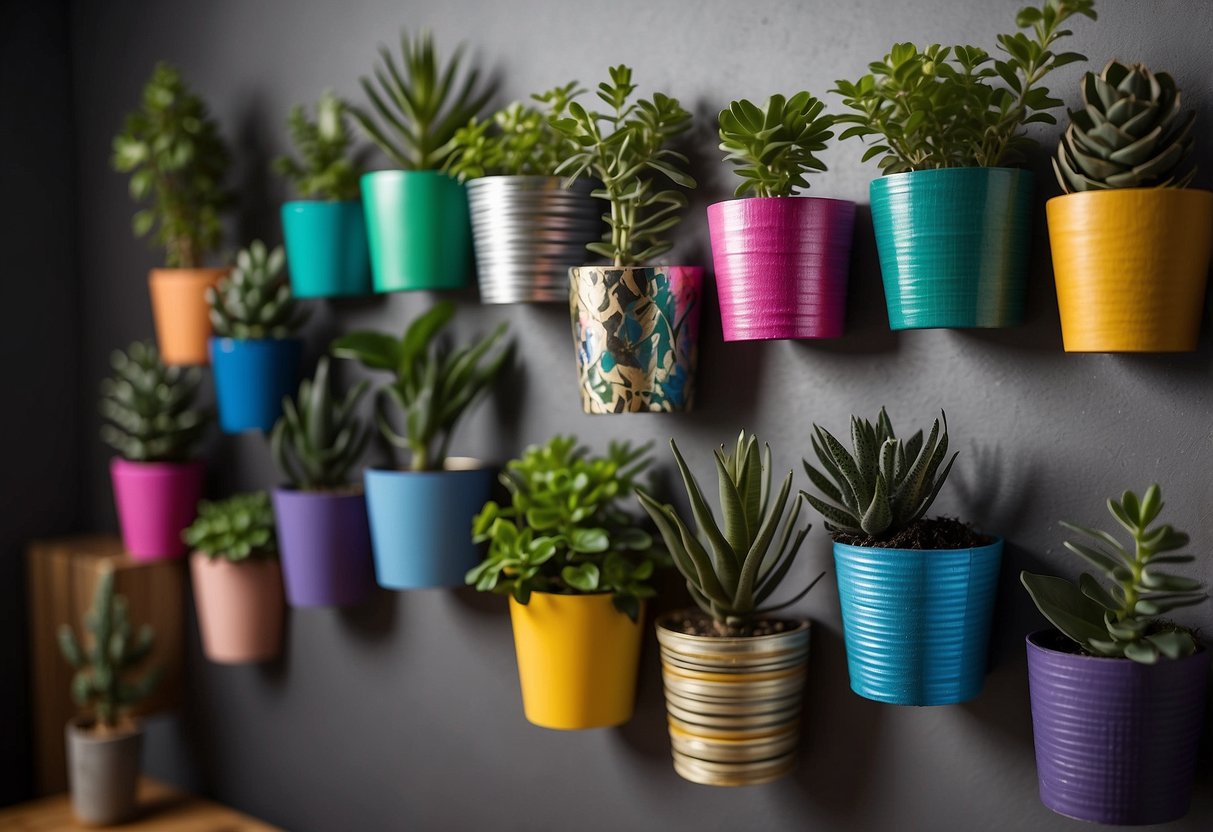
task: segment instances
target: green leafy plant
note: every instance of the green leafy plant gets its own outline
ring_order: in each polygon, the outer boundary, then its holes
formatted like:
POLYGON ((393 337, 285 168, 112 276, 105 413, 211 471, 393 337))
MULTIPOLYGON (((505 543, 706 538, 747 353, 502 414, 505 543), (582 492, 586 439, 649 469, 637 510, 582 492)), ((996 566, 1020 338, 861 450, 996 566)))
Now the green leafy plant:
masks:
POLYGON ((755 197, 785 197, 793 195, 797 189, 810 187, 805 175, 811 171, 826 171, 826 166, 814 154, 823 150, 834 135, 831 129, 835 118, 823 114, 824 104, 805 90, 788 98, 778 94, 770 96, 761 107, 745 99, 734 101, 719 114, 719 149, 726 153, 725 160, 737 166, 736 173, 743 179, 734 192, 739 197, 751 192, 755 197))
POLYGON ((380 64, 374 68, 374 82, 365 76, 359 80, 374 113, 352 106, 350 112, 367 135, 396 164, 406 170, 437 170, 451 149, 450 142, 459 128, 466 124, 482 110, 494 92, 493 84, 481 85, 478 70, 472 69, 461 75, 463 50, 460 46, 444 65, 439 62, 430 34, 422 33, 413 41, 402 31, 400 42, 400 62, 385 47, 379 49, 380 64))
POLYGON ((271 452, 279 469, 294 487, 310 491, 340 489, 347 484, 350 470, 361 458, 369 441, 370 429, 355 412, 370 383, 363 381, 354 387, 340 400, 334 398, 329 378, 330 365, 327 357, 320 357, 314 378, 301 381, 297 398, 283 397, 283 414, 276 423, 271 435, 271 452))
POLYGON ((590 456, 574 437, 556 436, 543 446, 530 446, 520 459, 512 460, 499 478, 510 494, 510 505, 489 501, 473 522, 474 542, 489 542, 486 559, 467 573, 467 582, 480 590, 511 595, 525 605, 535 591, 565 594, 611 592, 615 608, 637 621, 643 600, 656 595, 651 583, 657 567, 667 565, 667 553, 656 547, 650 534, 638 526, 637 519, 620 507, 635 492, 637 479, 652 464, 648 454, 651 443, 635 448, 628 443, 611 443, 606 456, 590 456))
POLYGON ((1162 657, 1174 659, 1193 654, 1198 646, 1191 632, 1157 619, 1172 610, 1202 602, 1208 597, 1200 580, 1172 575, 1167 570, 1174 565, 1193 562, 1193 555, 1167 554, 1186 547, 1190 537, 1166 524, 1150 527, 1164 506, 1158 484, 1151 485, 1140 499, 1132 491, 1124 491, 1119 502, 1109 498, 1107 509, 1132 538, 1131 552, 1110 532, 1063 522, 1064 527, 1094 542, 1065 541, 1065 547, 1089 563, 1111 583, 1104 587, 1092 573, 1083 571, 1076 584, 1062 578, 1021 572, 1021 580, 1041 613, 1066 636, 1085 650, 1097 656, 1124 657, 1149 665, 1162 657))
POLYGON ((493 350, 508 329, 504 322, 489 335, 467 346, 455 349, 439 341, 437 337, 454 316, 455 306, 443 301, 408 325, 400 338, 377 332, 357 332, 335 339, 330 350, 337 357, 360 361, 366 368, 394 373, 394 380, 378 391, 375 406, 377 423, 383 436, 394 447, 410 451, 410 469, 416 471, 439 470, 443 468, 452 434, 459 421, 492 386, 506 365, 512 353, 512 345, 493 350), (404 423, 404 434, 399 432, 389 415, 392 406, 401 412, 404 423))
POLYGON ((263 491, 235 495, 223 501, 199 501, 197 518, 182 534, 183 540, 194 550, 202 553, 212 560, 223 559, 236 563, 252 559, 274 558, 278 554, 273 512, 268 494, 263 491))
POLYGON ((299 155, 298 159, 289 155, 280 156, 272 162, 274 170, 291 181, 302 197, 336 201, 358 200, 359 194, 359 178, 362 172, 361 164, 351 151, 353 139, 347 123, 348 105, 330 90, 326 90, 314 106, 315 118, 309 118, 306 108, 300 104, 292 108, 287 121, 289 133, 299 155))
POLYGON ((1180 170, 1190 156, 1194 143, 1192 134, 1195 112, 1181 110, 1180 93, 1173 78, 1165 73, 1154 74, 1142 64, 1128 66, 1112 60, 1099 75, 1087 72, 1081 82, 1083 108, 1070 112, 1071 122, 1060 143, 1053 164, 1058 181, 1067 193, 1111 188, 1186 187, 1197 172, 1193 166, 1185 172, 1180 170))
POLYGON ((638 499, 656 525, 696 605, 712 619, 715 631, 722 636, 750 634, 755 622, 801 600, 821 578, 821 574, 787 602, 763 606, 786 577, 811 526, 796 528, 806 495, 799 491, 787 512, 793 478, 790 469, 774 497, 771 491, 771 450, 767 444, 760 453, 757 437, 742 432, 731 455, 722 445, 715 453, 723 527, 716 519, 698 483, 672 439, 670 445, 685 486, 697 531, 693 532, 672 505, 660 503, 643 490, 637 488, 638 499))
POLYGON ((673 248, 662 236, 682 221, 679 212, 687 206, 686 195, 673 189, 658 190, 658 182, 663 178, 688 189, 696 186, 695 180, 684 170, 688 158, 668 146, 673 138, 689 129, 692 117, 676 99, 656 92, 651 99, 632 99, 635 88, 630 67, 621 65, 609 69, 610 81, 599 84, 596 95, 612 109, 606 113, 588 111, 576 101, 568 103, 569 117, 555 120, 553 125, 576 145, 576 149, 556 170, 571 180, 588 175, 603 183, 592 195, 610 202, 609 229, 601 242, 588 243, 587 250, 612 260, 619 267, 650 261, 673 248))
POLYGON ((1057 41, 1072 34, 1063 24, 1077 14, 1095 20, 1094 0, 1046 0, 1041 7, 1026 7, 1017 14, 1016 26, 1031 33, 998 34, 997 41, 1004 58, 996 59, 980 47, 933 45, 921 51, 912 43, 896 43, 882 61, 869 64, 870 73, 853 82, 838 80, 835 91, 855 113, 838 116, 838 122, 852 124, 839 138, 875 137, 876 141, 864 154, 863 161, 880 156, 879 166, 885 174, 927 169, 972 166, 998 166, 1023 155, 1036 142, 1024 134, 1023 127, 1035 123, 1057 123, 1049 111, 1061 105, 1041 83, 1051 70, 1086 58, 1075 52, 1056 52, 1057 41))
POLYGON ((209 412, 195 405, 201 376, 198 368, 167 367, 161 362, 156 348, 148 342, 133 342, 126 351, 116 350, 110 355, 114 375, 101 383, 100 411, 109 423, 102 426, 100 436, 126 460, 141 462, 182 462, 192 457, 211 419, 209 412))
POLYGON ((115 593, 113 568, 107 568, 100 574, 91 607, 84 617, 84 627, 90 636, 86 641, 77 638, 71 626, 63 624, 57 634, 62 654, 75 671, 71 685, 72 700, 80 707, 91 711, 95 728, 101 731, 117 727, 124 713, 149 696, 163 677, 163 667, 154 667, 134 682, 128 679, 129 674, 145 661, 154 647, 155 633, 146 623, 134 634, 129 618, 127 600, 115 593))
POLYGON ((256 240, 239 252, 231 272, 215 287, 207 288, 206 296, 210 309, 210 319, 216 336, 241 339, 286 338, 295 335, 309 316, 307 310, 299 306, 282 271, 286 258, 280 245, 270 252, 262 241, 256 240))
POLYGON ((804 468, 811 481, 826 499, 806 494, 812 506, 825 518, 827 529, 833 534, 864 535, 878 540, 890 538, 924 516, 950 473, 956 454, 947 460, 948 440, 946 414, 934 421, 927 438, 920 429, 906 441, 897 438, 886 411, 883 407, 875 423, 856 417, 851 418, 852 452, 848 451, 829 431, 815 424, 811 442, 821 470, 804 460, 804 468))
POLYGON ((168 267, 194 268, 201 265, 207 254, 217 248, 221 238, 220 211, 231 202, 230 193, 221 185, 230 163, 230 154, 203 100, 187 88, 178 70, 167 63, 158 63, 143 91, 142 106, 127 116, 122 132, 113 141, 112 167, 119 172, 130 173, 129 192, 136 203, 151 202, 133 216, 133 231, 139 238, 151 233, 154 243, 165 247, 168 267))

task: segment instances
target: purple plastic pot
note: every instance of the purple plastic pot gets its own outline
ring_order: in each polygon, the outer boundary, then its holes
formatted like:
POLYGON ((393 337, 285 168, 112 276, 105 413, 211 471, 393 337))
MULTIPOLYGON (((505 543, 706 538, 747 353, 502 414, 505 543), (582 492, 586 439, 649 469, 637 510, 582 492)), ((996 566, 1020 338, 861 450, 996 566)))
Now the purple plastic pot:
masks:
POLYGON ((185 554, 186 546, 180 534, 195 518, 197 504, 202 495, 205 466, 201 461, 179 463, 130 461, 115 456, 110 465, 112 487, 124 546, 134 560, 145 561, 178 558, 185 554))
POLYGON ((771 197, 730 200, 711 205, 707 208, 724 341, 833 338, 843 335, 848 275, 855 203, 842 200, 806 197, 771 197))
POLYGON ((1084 656, 1049 647, 1067 643, 1055 630, 1044 630, 1027 636, 1028 670, 1040 796, 1043 803, 1057 813, 1082 820, 1121 825, 1155 824, 1176 820, 1188 812, 1193 785, 1211 655, 1203 649, 1191 657, 1145 665, 1127 659, 1084 656))
POLYGON ((272 492, 287 601, 293 607, 350 606, 366 601, 375 585, 366 505, 363 493, 327 493, 278 488, 272 492))

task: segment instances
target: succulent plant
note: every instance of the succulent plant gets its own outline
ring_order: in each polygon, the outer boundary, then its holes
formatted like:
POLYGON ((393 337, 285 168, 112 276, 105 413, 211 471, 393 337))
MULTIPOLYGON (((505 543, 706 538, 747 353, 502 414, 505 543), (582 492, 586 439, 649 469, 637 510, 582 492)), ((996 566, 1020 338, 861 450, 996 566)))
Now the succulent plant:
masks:
POLYGON ((223 501, 199 501, 196 520, 182 533, 182 539, 194 550, 202 553, 212 560, 223 559, 233 562, 239 562, 254 558, 271 558, 277 555, 277 546, 273 511, 268 494, 263 491, 235 495, 223 501))
POLYGON ((751 192, 756 197, 784 197, 793 195, 797 189, 810 187, 805 175, 808 171, 826 171, 826 166, 813 154, 826 148, 826 142, 834 136, 830 129, 834 122, 833 117, 821 114, 825 105, 805 90, 788 98, 778 94, 770 96, 762 107, 744 99, 735 101, 719 113, 719 149, 726 152, 725 160, 737 165, 736 173, 743 179, 734 192, 739 197, 751 192))
POLYGON ((1070 112, 1071 122, 1060 143, 1053 163, 1058 182, 1067 193, 1100 189, 1187 186, 1195 174, 1195 168, 1180 170, 1191 154, 1194 142, 1192 131, 1196 113, 1181 111, 1180 92, 1171 76, 1165 73, 1154 74, 1142 64, 1128 66, 1113 59, 1100 74, 1086 73, 1081 82, 1083 108, 1070 112))
POLYGON ((350 111, 363 130, 390 159, 405 170, 437 170, 451 149, 450 143, 456 132, 482 110, 494 92, 493 84, 481 86, 476 68, 464 73, 459 81, 463 50, 459 46, 446 64, 440 64, 429 33, 422 33, 413 41, 402 31, 400 41, 400 64, 388 49, 379 47, 380 64, 374 71, 374 82, 364 76, 360 82, 379 121, 369 112, 353 106, 350 111))
POLYGON ((207 289, 206 296, 210 309, 210 319, 216 336, 242 339, 285 338, 293 336, 308 318, 307 310, 299 306, 291 293, 289 283, 282 274, 285 256, 281 245, 270 252, 262 241, 256 240, 238 254, 232 271, 216 286, 207 289))
POLYGON ((825 518, 827 530, 885 540, 924 516, 947 478, 956 457, 955 453, 940 470, 949 450, 946 414, 934 421, 925 442, 922 429, 905 441, 896 437, 886 410, 882 408, 875 424, 857 417, 851 419, 852 453, 848 451, 830 432, 815 424, 812 446, 822 469, 817 469, 806 460, 803 465, 811 481, 827 499, 806 494, 810 503, 825 518))
POLYGON ((200 376, 198 368, 168 367, 161 363, 157 349, 148 342, 134 342, 124 351, 116 350, 110 355, 114 375, 102 381, 100 411, 109 422, 101 427, 101 437, 125 459, 140 462, 181 462, 191 458, 210 421, 210 412, 195 406, 200 376))
POLYGON ((63 623, 58 633, 58 642, 64 657, 75 671, 71 685, 72 699, 80 708, 90 709, 97 728, 115 728, 125 711, 135 706, 152 693, 162 678, 163 668, 152 668, 135 682, 128 679, 129 674, 147 659, 154 646, 155 632, 145 623, 135 636, 130 623, 126 598, 115 593, 113 568, 105 568, 100 574, 91 607, 84 617, 84 627, 91 637, 86 641, 77 638, 71 626, 63 623))
POLYGON ((1186 547, 1190 537, 1166 524, 1150 527, 1164 506, 1158 484, 1151 485, 1141 498, 1126 490, 1119 501, 1108 499, 1107 509, 1132 538, 1131 552, 1107 531, 1062 522, 1062 526, 1094 542, 1065 541, 1065 547, 1092 565, 1111 582, 1105 587, 1089 571, 1081 574, 1076 584, 1062 578, 1021 572, 1021 580, 1041 613, 1065 635, 1085 650, 1097 656, 1122 657, 1150 665, 1162 658, 1174 659, 1193 654, 1198 646, 1191 632, 1157 618, 1173 610, 1200 603, 1208 597, 1200 580, 1170 574, 1169 567, 1194 561, 1190 554, 1166 554, 1186 547))
POLYGON ((314 120, 308 117, 306 109, 301 105, 293 107, 288 117, 288 131, 299 154, 299 160, 286 154, 274 160, 273 167, 276 172, 292 181, 302 197, 338 201, 356 200, 359 196, 359 179, 362 169, 358 159, 351 153, 352 137, 347 122, 348 104, 327 89, 316 104, 314 120))
POLYGON ((639 488, 636 494, 658 529, 697 606, 713 620, 716 631, 722 635, 748 634, 756 620, 798 602, 820 579, 820 575, 791 599, 774 605, 763 606, 786 577, 811 526, 796 528, 806 495, 799 491, 786 513, 792 486, 792 473, 789 469, 776 496, 771 497, 771 450, 767 444, 760 453, 757 437, 742 432, 731 455, 722 445, 715 453, 723 527, 718 523, 697 482, 673 439, 670 444, 687 492, 697 531, 693 533, 672 505, 662 504, 639 488))
POLYGON ((271 451, 279 469, 294 487, 305 490, 323 490, 339 488, 347 484, 350 469, 359 461, 365 451, 370 435, 369 427, 357 416, 356 407, 370 384, 364 381, 354 387, 340 400, 334 399, 329 379, 329 359, 321 356, 313 379, 304 379, 300 384, 297 398, 283 397, 283 413, 275 425, 271 437, 271 451))
POLYGON ((452 434, 459 421, 492 386, 512 355, 512 345, 492 352, 508 328, 505 322, 483 339, 461 348, 451 348, 436 339, 453 317, 456 308, 449 302, 441 302, 409 324, 400 338, 377 332, 356 332, 336 339, 329 348, 336 357, 360 361, 366 368, 394 373, 395 379, 377 392, 375 407, 377 423, 383 436, 394 447, 410 451, 410 469, 416 471, 439 470, 443 468, 452 434), (388 415, 393 405, 403 416, 405 432, 401 435, 388 415))

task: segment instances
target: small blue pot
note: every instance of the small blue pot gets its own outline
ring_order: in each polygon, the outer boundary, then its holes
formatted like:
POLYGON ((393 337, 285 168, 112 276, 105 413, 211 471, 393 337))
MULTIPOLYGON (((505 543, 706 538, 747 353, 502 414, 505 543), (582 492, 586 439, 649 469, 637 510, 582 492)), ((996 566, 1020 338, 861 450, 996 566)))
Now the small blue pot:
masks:
POLYGON ((220 426, 224 433, 238 433, 250 430, 270 431, 280 415, 282 398, 295 391, 299 377, 303 343, 298 339, 241 339, 212 337, 209 342, 220 426))
POLYGON ((940 705, 964 702, 980 694, 987 668, 987 652, 1003 543, 1000 537, 987 546, 953 550, 917 550, 862 547, 834 543, 834 554, 851 688, 856 694, 875 701, 903 705, 940 705))
POLYGON ((426 472, 368 469, 365 473, 365 488, 377 583, 385 588, 398 590, 464 586, 466 573, 481 561, 480 549, 471 541, 473 518, 490 498, 494 474, 490 468, 453 468, 461 463, 476 464, 473 460, 447 460, 454 470, 426 472))
POLYGON ((341 202, 311 201, 285 202, 280 210, 293 296, 301 298, 314 298, 371 295, 370 259, 364 213, 361 200, 341 202))

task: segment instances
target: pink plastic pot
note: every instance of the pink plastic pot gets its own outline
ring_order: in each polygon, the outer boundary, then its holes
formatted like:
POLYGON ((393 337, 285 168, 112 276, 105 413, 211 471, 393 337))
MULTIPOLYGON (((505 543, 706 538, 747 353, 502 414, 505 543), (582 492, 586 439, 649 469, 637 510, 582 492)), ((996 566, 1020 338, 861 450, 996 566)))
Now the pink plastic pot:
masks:
POLYGON ((203 462, 163 463, 134 462, 115 457, 111 462, 110 470, 115 503, 125 548, 134 560, 143 561, 179 558, 187 551, 180 534, 195 518, 197 504, 202 495, 205 466, 203 462))
POLYGON ((277 559, 255 559, 234 563, 222 558, 212 560, 204 554, 195 551, 190 560, 194 597, 204 654, 210 661, 221 664, 239 664, 266 661, 278 656, 281 646, 285 604, 281 570, 277 559))
POLYGON ((707 210, 723 331, 724 341, 833 338, 843 335, 847 285, 855 204, 849 201, 807 197, 767 197, 731 200, 710 205, 707 210))

